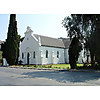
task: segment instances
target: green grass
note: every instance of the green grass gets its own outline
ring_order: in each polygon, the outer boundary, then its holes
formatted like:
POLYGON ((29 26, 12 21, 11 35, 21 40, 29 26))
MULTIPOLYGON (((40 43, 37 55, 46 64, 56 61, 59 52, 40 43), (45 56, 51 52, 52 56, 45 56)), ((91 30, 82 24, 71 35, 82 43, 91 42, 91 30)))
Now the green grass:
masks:
POLYGON ((56 64, 51 66, 53 67, 51 68, 63 69, 70 69, 70 64, 56 64))
POLYGON ((91 66, 91 64, 86 64, 86 66, 83 65, 85 64, 77 64, 77 69, 85 67, 87 67, 87 68, 91 66))
MULTIPOLYGON (((50 64, 48 65, 23 65, 23 67, 29 67, 42 68, 46 68, 59 69, 71 69, 70 64, 50 64)), ((77 68, 79 68, 83 67, 83 64, 77 64, 77 68)))
POLYGON ((42 68, 46 68, 59 69, 70 69, 70 65, 68 64, 56 64, 50 65, 52 64, 48 65, 38 65, 35 67, 42 68))
POLYGON ((77 64, 77 67, 83 67, 85 65, 83 64, 77 64))
POLYGON ((2 53, 2 51, 0 51, 0 56, 2 53))
POLYGON ((46 68, 59 69, 70 69, 70 64, 52 64, 54 65, 50 64, 48 65, 35 65, 37 66, 33 65, 23 65, 23 67, 33 67, 42 68, 46 68))

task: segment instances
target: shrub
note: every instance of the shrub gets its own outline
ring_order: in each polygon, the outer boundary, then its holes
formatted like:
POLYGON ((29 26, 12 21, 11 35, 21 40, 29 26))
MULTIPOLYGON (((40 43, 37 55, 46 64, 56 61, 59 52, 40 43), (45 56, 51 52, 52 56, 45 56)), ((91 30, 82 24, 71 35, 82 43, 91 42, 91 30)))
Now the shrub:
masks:
POLYGON ((19 65, 22 65, 22 62, 24 61, 20 60, 19 63, 19 65))
POLYGON ((34 67, 37 67, 35 64, 34 67))
POLYGON ((42 65, 43 68, 47 67, 45 66, 47 65, 42 65))
POLYGON ((3 63, 3 59, 0 59, 0 65, 4 64, 3 63))

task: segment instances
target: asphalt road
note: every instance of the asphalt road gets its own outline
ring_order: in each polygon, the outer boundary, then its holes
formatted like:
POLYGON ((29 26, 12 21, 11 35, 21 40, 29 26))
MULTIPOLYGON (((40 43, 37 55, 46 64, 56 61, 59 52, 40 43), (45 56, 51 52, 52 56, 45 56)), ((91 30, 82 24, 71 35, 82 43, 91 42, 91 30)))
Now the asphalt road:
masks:
POLYGON ((14 68, 4 67, 0 67, 0 86, 95 86, 93 85, 98 86, 100 86, 100 71, 50 71, 42 70, 26 69, 14 68))

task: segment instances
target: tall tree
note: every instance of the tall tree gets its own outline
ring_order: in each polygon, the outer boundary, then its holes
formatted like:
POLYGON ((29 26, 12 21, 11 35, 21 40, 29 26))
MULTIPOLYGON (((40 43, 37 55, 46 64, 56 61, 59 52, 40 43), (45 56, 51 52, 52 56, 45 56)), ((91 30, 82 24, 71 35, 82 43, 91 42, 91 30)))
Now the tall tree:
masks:
POLYGON ((72 38, 76 36, 80 38, 78 39, 83 41, 83 45, 84 49, 87 51, 87 54, 89 50, 90 51, 91 59, 91 63, 93 67, 95 63, 95 58, 99 60, 97 60, 99 64, 100 58, 100 50, 98 44, 99 46, 100 40, 100 35, 99 33, 100 29, 99 25, 100 27, 100 15, 96 14, 72 14, 71 16, 65 17, 62 23, 64 27, 65 27, 68 32, 68 36, 71 38, 72 38))
POLYGON ((18 51, 19 37, 18 39, 19 36, 17 32, 17 27, 16 14, 11 14, 10 16, 10 20, 8 30, 6 42, 2 45, 3 55, 4 59, 5 57, 6 59, 8 63, 8 64, 12 65, 16 63, 18 56, 18 51))
POLYGON ((62 23, 68 32, 68 36, 70 37, 71 43, 69 49, 69 62, 71 66, 72 70, 73 69, 76 67, 76 63, 78 59, 79 55, 79 51, 80 53, 82 49, 82 42, 81 44, 82 38, 82 34, 81 33, 82 29, 81 16, 82 15, 77 15, 73 14, 69 17, 70 16, 66 17, 65 18, 62 23))
POLYGON ((71 70, 72 69, 76 68, 77 60, 78 62, 79 53, 82 49, 82 47, 81 43, 78 38, 79 37, 74 37, 72 40, 72 41, 69 47, 69 52, 68 50, 69 54, 69 62, 71 66, 71 70))
MULTIPOLYGON (((100 52, 99 54, 95 54, 98 52, 96 51, 100 51, 99 46, 98 47, 100 40, 99 34, 100 32, 100 26, 99 28, 100 24, 100 15, 96 14, 85 14, 83 18, 84 18, 85 24, 86 27, 87 25, 88 29, 89 32, 86 32, 86 36, 88 36, 84 38, 87 40, 86 43, 87 44, 86 49, 88 49, 90 51, 91 61, 92 67, 96 66, 95 65, 96 58, 100 57, 100 52)), ((99 58, 98 62, 100 60, 99 58)))
POLYGON ((95 52, 96 61, 97 61, 99 65, 100 63, 100 45, 99 47, 100 41, 100 17, 99 15, 98 21, 96 25, 96 28, 94 36, 94 40, 95 52))

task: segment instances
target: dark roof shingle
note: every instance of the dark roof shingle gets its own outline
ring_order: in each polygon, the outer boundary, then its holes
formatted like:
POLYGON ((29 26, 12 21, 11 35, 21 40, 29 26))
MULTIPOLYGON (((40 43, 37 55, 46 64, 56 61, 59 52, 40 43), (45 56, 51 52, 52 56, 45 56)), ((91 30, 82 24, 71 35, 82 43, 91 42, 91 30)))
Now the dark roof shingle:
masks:
POLYGON ((67 39, 62 39, 62 40, 64 44, 66 49, 67 48, 68 49, 70 45, 71 41, 70 42, 70 38, 65 38, 67 39))
POLYGON ((60 48, 68 48, 69 46, 69 42, 67 38, 65 40, 61 39, 58 39, 45 36, 34 34, 34 35, 39 41, 39 36, 40 38, 42 47, 43 46, 53 47, 60 48))

